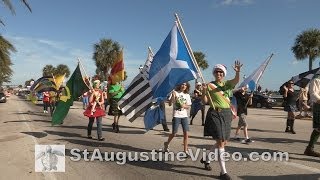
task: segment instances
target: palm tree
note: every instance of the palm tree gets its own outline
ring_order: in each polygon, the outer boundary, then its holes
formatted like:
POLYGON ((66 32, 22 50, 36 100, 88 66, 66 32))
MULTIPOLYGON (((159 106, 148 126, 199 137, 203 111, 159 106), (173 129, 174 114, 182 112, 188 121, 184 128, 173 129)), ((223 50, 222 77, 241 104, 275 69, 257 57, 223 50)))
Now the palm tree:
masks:
MULTIPOLYGON (((10 0, 2 0, 3 4, 8 8, 9 8, 9 9, 14 16, 15 14, 15 10, 10 0)), ((28 4, 27 0, 21 0, 23 4, 27 7, 30 12, 32 12, 30 5, 28 4)), ((6 25, 4 23, 0 18, 0 22, 2 25, 6 25)))
POLYGON ((312 70, 313 61, 318 57, 320 56, 320 30, 318 29, 309 29, 305 31, 304 31, 300 34, 299 34, 295 40, 294 46, 291 49, 295 56, 297 60, 303 60, 307 58, 309 59, 309 70, 312 70))
POLYGON ((100 72, 101 73, 98 73, 103 75, 102 80, 106 80, 108 76, 113 63, 117 58, 119 56, 117 56, 121 49, 120 50, 120 45, 118 42, 114 41, 111 39, 101 39, 99 43, 95 44, 94 45, 94 50, 93 59, 97 67, 97 68, 96 72, 100 72))
POLYGON ((11 52, 16 52, 16 50, 14 46, 2 36, 0 34, 0 84, 1 86, 3 82, 10 82, 10 77, 11 77, 13 72, 10 66, 12 65, 11 59, 10 56, 11 52))
POLYGON ((199 51, 197 51, 193 52, 193 53, 199 67, 203 70, 207 69, 209 66, 207 60, 205 58, 205 54, 199 51))
POLYGON ((70 74, 70 71, 67 65, 61 64, 60 64, 55 68, 55 72, 54 74, 55 76, 64 75, 65 73, 65 77, 68 78, 70 74))
POLYGON ((51 75, 55 74, 56 70, 56 68, 51 65, 47 65, 43 68, 42 72, 44 73, 41 75, 46 76, 53 76, 51 75))

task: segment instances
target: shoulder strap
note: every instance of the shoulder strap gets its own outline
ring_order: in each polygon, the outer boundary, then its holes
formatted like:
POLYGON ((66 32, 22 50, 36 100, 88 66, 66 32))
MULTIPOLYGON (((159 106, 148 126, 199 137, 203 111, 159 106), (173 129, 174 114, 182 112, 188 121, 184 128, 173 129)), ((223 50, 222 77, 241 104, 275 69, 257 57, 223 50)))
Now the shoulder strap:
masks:
POLYGON ((219 94, 230 106, 230 99, 225 97, 224 94, 224 93, 221 89, 221 85, 220 88, 214 83, 210 82, 212 83, 208 83, 209 88, 213 90, 216 89, 220 90, 218 91, 217 92, 218 96, 219 94))

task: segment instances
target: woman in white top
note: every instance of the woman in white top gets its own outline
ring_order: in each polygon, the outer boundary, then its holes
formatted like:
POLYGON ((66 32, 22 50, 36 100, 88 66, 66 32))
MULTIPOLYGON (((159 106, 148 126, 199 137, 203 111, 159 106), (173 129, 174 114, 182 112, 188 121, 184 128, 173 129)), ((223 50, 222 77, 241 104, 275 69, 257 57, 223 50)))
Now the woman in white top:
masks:
POLYGON ((173 113, 172 128, 172 132, 169 136, 167 142, 164 142, 164 149, 165 151, 169 151, 169 144, 176 134, 178 130, 179 124, 181 124, 183 129, 184 139, 184 152, 188 153, 187 152, 188 144, 188 133, 189 129, 188 116, 187 110, 190 108, 191 104, 191 99, 189 94, 190 84, 188 83, 184 83, 180 85, 179 85, 176 90, 172 92, 171 98, 169 99, 169 103, 170 107, 173 103, 173 113))

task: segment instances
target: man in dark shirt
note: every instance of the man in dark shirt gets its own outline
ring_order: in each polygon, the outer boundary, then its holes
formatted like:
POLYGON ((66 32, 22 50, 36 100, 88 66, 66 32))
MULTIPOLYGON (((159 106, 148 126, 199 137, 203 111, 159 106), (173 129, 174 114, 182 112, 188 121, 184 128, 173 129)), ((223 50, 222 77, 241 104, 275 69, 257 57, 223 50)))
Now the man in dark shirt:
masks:
POLYGON ((246 86, 236 90, 234 93, 234 97, 236 97, 237 103, 237 116, 239 117, 238 126, 236 129, 235 135, 235 139, 240 140, 239 132, 241 128, 242 127, 243 127, 244 135, 246 139, 241 142, 244 143, 248 143, 253 142, 249 137, 247 128, 248 126, 246 120, 247 110, 247 106, 252 104, 252 98, 253 94, 247 95, 247 92, 246 94, 248 87, 246 86))

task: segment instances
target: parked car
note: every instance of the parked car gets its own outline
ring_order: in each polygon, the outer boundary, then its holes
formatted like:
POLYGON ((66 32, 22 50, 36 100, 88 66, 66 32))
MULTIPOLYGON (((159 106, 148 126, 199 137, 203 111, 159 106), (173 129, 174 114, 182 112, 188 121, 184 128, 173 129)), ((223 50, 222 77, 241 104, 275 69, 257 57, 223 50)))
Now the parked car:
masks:
POLYGON ((6 103, 7 99, 5 94, 2 92, 0 92, 0 102, 2 103, 6 103))
POLYGON ((270 109, 275 106, 276 102, 276 100, 266 95, 258 94, 254 94, 252 100, 252 107, 259 108, 265 107, 269 109, 270 109))

